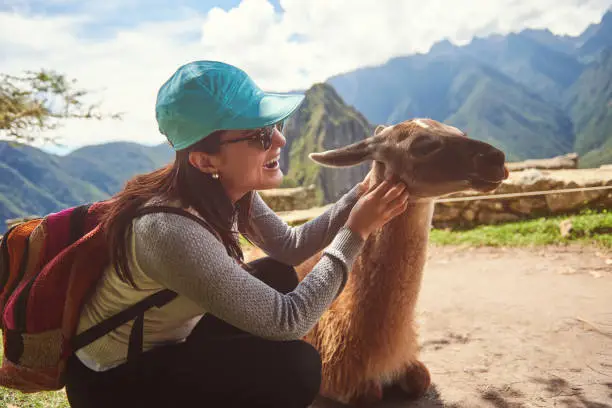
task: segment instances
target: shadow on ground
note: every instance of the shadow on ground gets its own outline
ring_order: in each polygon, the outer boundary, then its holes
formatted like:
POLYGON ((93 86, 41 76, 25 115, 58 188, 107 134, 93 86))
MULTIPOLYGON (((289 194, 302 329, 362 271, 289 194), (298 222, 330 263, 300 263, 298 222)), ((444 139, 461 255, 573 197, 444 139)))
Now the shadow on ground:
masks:
MULTIPOLYGON (((442 401, 441 396, 435 384, 433 384, 425 396, 418 400, 410 400, 403 396, 401 392, 393 388, 385 391, 385 399, 380 403, 371 406, 374 408, 460 408, 458 405, 446 404, 442 401)), ((322 397, 318 397, 310 408, 347 408, 348 406, 322 397)))
MULTIPOLYGON (((548 378, 533 378, 525 382, 539 385, 544 392, 536 406, 566 408, 612 408, 610 404, 594 401, 588 398, 580 385, 573 385, 563 378, 555 376, 548 378)), ((532 398, 536 395, 527 395, 513 385, 509 384, 501 387, 488 387, 479 393, 480 402, 475 405, 479 407, 504 408, 528 408, 534 406, 532 398)), ((424 398, 417 400, 408 400, 398 391, 391 389, 387 392, 384 401, 370 407, 375 408, 474 408, 471 404, 448 403, 444 401, 440 392, 434 383, 424 398)), ((310 408, 348 408, 348 406, 319 396, 310 408)), ((609 398, 612 398, 612 382, 600 383, 609 389, 609 398)))
MULTIPOLYGON (((529 381, 542 387, 544 392, 537 406, 548 406, 562 408, 612 408, 612 405, 591 400, 585 394, 581 385, 572 385, 566 380, 557 376, 548 378, 533 378, 529 381)), ((492 387, 481 393, 481 398, 491 406, 497 408, 527 408, 533 406, 532 396, 526 395, 509 384, 503 387, 492 387)), ((603 385, 612 390, 612 383, 604 383, 603 385)))
MULTIPOLYGON (((556 407, 565 408, 612 408, 612 405, 591 400, 586 397, 582 386, 578 385, 573 385, 564 379, 556 376, 547 379, 535 378, 534 382, 541 384, 545 387, 546 392, 555 400, 556 407)), ((612 383, 604 383, 603 385, 612 391, 612 383)))

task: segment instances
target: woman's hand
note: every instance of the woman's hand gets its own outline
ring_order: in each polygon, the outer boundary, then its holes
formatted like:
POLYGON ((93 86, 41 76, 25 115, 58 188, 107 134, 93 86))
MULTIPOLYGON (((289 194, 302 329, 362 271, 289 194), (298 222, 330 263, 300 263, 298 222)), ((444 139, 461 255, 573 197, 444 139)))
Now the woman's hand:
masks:
POLYGON ((359 195, 361 196, 368 191, 370 184, 370 180, 371 180, 374 169, 372 168, 367 174, 363 180, 359 184, 359 195))
POLYGON ((346 223, 347 227, 356 233, 360 234, 364 240, 374 231, 405 210, 407 206, 409 195, 404 183, 386 180, 364 193, 363 193, 351 211, 346 223))

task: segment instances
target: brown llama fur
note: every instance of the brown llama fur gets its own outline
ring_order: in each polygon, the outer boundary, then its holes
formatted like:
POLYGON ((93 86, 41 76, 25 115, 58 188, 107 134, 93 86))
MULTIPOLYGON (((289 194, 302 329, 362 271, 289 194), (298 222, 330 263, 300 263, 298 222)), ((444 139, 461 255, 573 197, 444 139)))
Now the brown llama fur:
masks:
MULTIPOLYGON (((383 386, 397 384, 409 397, 420 397, 426 392, 430 384, 429 370, 419 360, 418 332, 415 321, 415 312, 426 259, 427 245, 436 197, 463 190, 492 191, 508 176, 503 153, 486 143, 470 139, 459 129, 428 119, 414 119, 394 126, 377 128, 374 135, 358 143, 326 152, 311 154, 311 159, 323 165, 332 167, 351 166, 368 160, 372 160, 370 183, 377 186, 387 175, 406 183, 411 198, 407 210, 370 235, 348 274, 348 279, 343 290, 305 339, 320 352, 323 364, 321 394, 334 400, 355 405, 365 405, 383 398, 383 386)), ((310 271, 320 258, 320 253, 295 267, 301 280, 310 271)))
MULTIPOLYGON (((398 382, 411 365, 418 365, 418 337, 414 316, 426 255, 426 248, 433 210, 433 201, 410 203, 408 209, 368 238, 361 253, 354 263, 344 290, 305 339, 321 353, 323 364, 323 381, 321 394, 346 403, 361 395, 363 389, 375 397, 382 392, 380 386, 398 382)), ((296 268, 301 279, 310 271, 321 255, 317 256, 296 268)), ((372 182, 378 184, 384 176, 375 167, 372 182)))

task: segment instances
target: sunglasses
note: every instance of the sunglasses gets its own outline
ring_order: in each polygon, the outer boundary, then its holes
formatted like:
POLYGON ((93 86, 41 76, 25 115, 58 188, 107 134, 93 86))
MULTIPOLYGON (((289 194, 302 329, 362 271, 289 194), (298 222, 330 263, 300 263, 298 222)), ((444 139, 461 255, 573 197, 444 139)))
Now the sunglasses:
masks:
POLYGON ((273 125, 260 128, 254 130, 249 132, 249 136, 244 137, 231 140, 222 141, 220 144, 228 144, 240 142, 245 141, 255 141, 259 143, 264 151, 267 151, 271 146, 275 127, 282 133, 284 129, 284 121, 280 121, 273 125))

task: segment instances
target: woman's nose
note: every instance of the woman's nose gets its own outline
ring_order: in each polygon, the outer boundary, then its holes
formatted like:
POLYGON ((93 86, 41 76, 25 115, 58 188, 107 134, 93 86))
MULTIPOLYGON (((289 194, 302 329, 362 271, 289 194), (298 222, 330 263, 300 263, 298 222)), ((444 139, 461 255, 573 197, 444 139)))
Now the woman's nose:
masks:
POLYGON ((277 129, 275 127, 273 135, 273 145, 280 147, 284 147, 286 143, 286 139, 282 133, 277 129))

